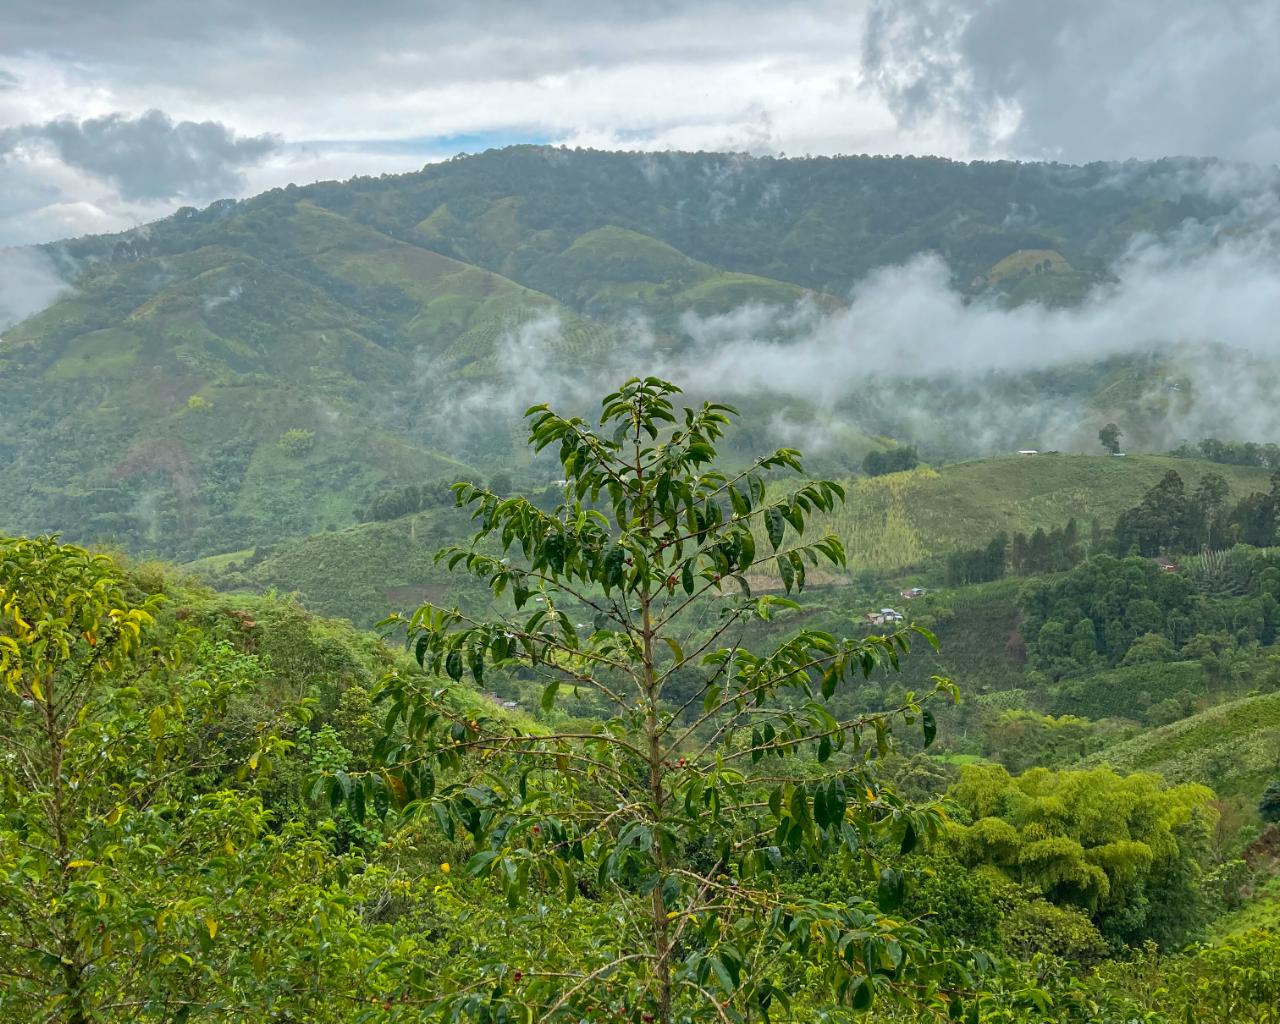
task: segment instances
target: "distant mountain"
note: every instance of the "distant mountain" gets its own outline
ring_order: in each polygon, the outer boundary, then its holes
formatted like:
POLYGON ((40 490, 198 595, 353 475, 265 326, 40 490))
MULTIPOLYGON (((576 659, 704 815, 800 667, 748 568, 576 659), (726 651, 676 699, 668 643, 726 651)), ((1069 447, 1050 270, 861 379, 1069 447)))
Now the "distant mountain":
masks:
MULTIPOLYGON (((421 173, 289 187, 243 201, 223 201, 122 234, 76 239, 43 248, 75 286, 54 305, 5 332, 0 343, 0 524, 12 531, 61 530, 73 537, 188 558, 347 526, 356 510, 381 489, 428 478, 492 473, 524 459, 508 414, 514 379, 536 380, 544 368, 608 366, 642 334, 655 355, 681 350, 684 321, 761 305, 835 308, 866 273, 926 251, 940 252, 966 293, 996 291, 1012 300, 1071 303, 1099 279, 1135 233, 1218 216, 1230 202, 1165 187, 1182 163, 1069 166, 872 157, 777 159, 715 154, 627 154, 519 146, 427 167, 421 173)), ((889 396, 827 453, 837 466, 853 466, 880 432, 912 439, 913 423, 896 419, 889 396)), ((1122 368, 1087 373, 1071 385, 1085 394, 1111 384, 1122 368)), ((963 441, 937 436, 935 448, 965 454, 963 441)), ((747 404, 767 421, 778 410, 762 400, 747 404)))

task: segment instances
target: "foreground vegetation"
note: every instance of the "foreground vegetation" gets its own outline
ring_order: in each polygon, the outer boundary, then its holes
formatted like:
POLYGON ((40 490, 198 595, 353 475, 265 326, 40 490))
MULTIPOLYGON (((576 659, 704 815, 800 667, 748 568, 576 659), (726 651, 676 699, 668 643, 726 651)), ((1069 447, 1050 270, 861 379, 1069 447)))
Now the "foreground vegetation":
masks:
POLYGON ((634 380, 606 400, 602 425, 536 410, 530 440, 558 455, 570 485, 553 508, 469 484, 457 492, 483 536, 447 558, 473 580, 458 611, 447 592, 396 621, 407 650, 310 614, 286 598, 218 594, 158 566, 123 564, 49 538, 0 539, 0 1018, 75 1023, 137 1021, 779 1021, 848 1020, 1275 1022, 1280 1014, 1280 947, 1271 877, 1280 867, 1280 836, 1267 830, 1266 729, 1273 716, 1268 637, 1244 608, 1268 594, 1276 572, 1265 552, 1241 557, 1225 593, 1216 570, 1144 587, 1149 560, 1099 559, 1030 587, 1015 579, 928 593, 912 609, 931 630, 851 630, 850 602, 875 602, 876 582, 803 594, 818 561, 840 570, 847 552, 820 524, 838 518, 839 485, 783 481, 800 463, 788 449, 727 475, 713 461, 732 412, 719 405, 677 410, 669 384, 634 380), (1159 641, 1109 633, 1104 602, 1093 646, 1053 647, 1048 623, 1087 587, 1114 595, 1123 580, 1161 613, 1159 641), (1256 769, 1215 794, 1224 766, 1200 760, 1206 750, 1230 758, 1247 730, 1262 730, 1256 769), (1175 612, 1229 637, 1216 646, 1167 629, 1175 612), (786 593, 756 590, 765 561, 786 593), (1128 714, 1175 718, 1154 732, 1128 714), (955 708, 946 674, 970 692, 955 708))

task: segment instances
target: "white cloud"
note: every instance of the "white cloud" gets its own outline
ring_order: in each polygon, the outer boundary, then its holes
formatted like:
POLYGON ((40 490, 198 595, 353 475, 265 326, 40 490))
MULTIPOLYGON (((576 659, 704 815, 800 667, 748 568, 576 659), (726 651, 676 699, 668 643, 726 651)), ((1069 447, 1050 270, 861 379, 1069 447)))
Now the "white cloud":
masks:
MULTIPOLYGON (((328 2, 262 4, 223 0, 191 18, 153 0, 128 0, 105 9, 86 0, 52 0, 13 12, 0 43, 0 69, 13 78, 0 93, 0 126, 43 125, 71 115, 78 122, 160 109, 176 122, 217 122, 243 139, 278 133, 288 144, 256 166, 241 168, 246 183, 225 189, 241 195, 279 184, 411 169, 455 153, 518 140, 637 149, 687 148, 799 153, 943 150, 965 156, 973 152, 955 133, 902 131, 882 101, 859 89, 862 6, 832 0, 782 5, 760 2, 640 5, 571 3, 555 0, 458 5, 376 0, 359 9, 328 2)), ((89 202, 108 218, 128 219, 127 186, 113 198, 66 190, 57 203, 89 202)), ((40 204, 23 223, 0 224, 0 242, 29 239, 56 220, 40 204)), ((152 196, 158 187, 149 181, 131 194, 152 196)), ((129 180, 129 167, 113 167, 116 182, 129 180)))
POLYGON ((47 306, 69 289, 50 258, 38 250, 20 249, 0 249, 0 331, 47 306))
POLYGON ((1077 162, 1187 155, 1270 163, 1280 160, 1280 11, 1274 0, 1123 0, 874 0, 864 56, 871 81, 906 125, 941 121, 967 131, 977 144, 994 146, 1016 156, 1077 162))

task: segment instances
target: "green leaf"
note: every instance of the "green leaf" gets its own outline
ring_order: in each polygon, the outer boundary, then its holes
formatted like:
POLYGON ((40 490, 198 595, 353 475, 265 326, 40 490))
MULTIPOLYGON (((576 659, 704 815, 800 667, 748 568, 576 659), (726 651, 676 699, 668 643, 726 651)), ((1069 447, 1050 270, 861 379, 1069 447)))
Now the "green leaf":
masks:
POLYGON ((149 735, 151 740, 156 740, 162 737, 165 731, 166 719, 165 711, 162 707, 158 706, 152 710, 149 719, 149 735))
POLYGON ((554 706, 555 700, 560 684, 558 680, 551 680, 544 689, 540 701, 540 707, 543 712, 550 712, 554 706))
POLYGON ((922 714, 922 728, 925 747, 930 746, 934 741, 937 731, 937 726, 935 717, 931 710, 926 708, 922 714))
POLYGON ((913 822, 908 818, 905 823, 900 852, 904 856, 910 853, 916 848, 918 837, 913 822))
POLYGON ((790 561, 786 556, 778 556, 775 560, 777 568, 787 594, 791 592, 794 582, 794 570, 790 561))
POLYGON ((484 850, 475 854, 468 860, 464 870, 469 876, 476 877, 486 872, 490 866, 500 855, 498 851, 490 850, 484 850))
POLYGON ((882 912, 889 913, 901 907, 905 897, 905 877, 902 872, 888 868, 883 868, 879 875, 877 887, 877 903, 882 912))
POLYGON ((615 544, 608 549, 603 559, 603 577, 601 581, 606 593, 613 587, 622 585, 625 579, 625 567, 626 551, 620 546, 615 544))
POLYGON ((793 551, 787 556, 793 570, 796 584, 798 590, 803 590, 805 585, 805 572, 803 560, 798 552, 793 551))
POLYGON ((433 812, 438 824, 441 829, 450 840, 453 840, 455 833, 454 822, 446 806, 442 803, 437 802, 432 805, 433 812))
POLYGON ((781 512, 777 506, 771 506, 765 513, 765 523, 767 535, 773 550, 777 551, 781 545, 785 534, 785 521, 781 512))
POLYGON ((721 987, 726 994, 732 994, 736 989, 729 971, 720 957, 713 956, 708 958, 708 962, 712 969, 721 987))
POLYGON ((445 660, 445 669, 448 676, 456 682, 461 680, 463 672, 463 665, 460 651, 455 649, 448 654, 445 660))
POLYGON ((862 976, 854 988, 851 997, 851 1004, 854 1011, 864 1012, 870 1009, 874 1001, 874 991, 870 978, 862 976))

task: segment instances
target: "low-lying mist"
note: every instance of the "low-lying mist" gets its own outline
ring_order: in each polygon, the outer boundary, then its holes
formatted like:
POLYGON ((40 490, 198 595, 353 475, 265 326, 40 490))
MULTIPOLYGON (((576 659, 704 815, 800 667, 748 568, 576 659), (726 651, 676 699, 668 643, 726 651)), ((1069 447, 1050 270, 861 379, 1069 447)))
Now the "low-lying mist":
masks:
POLYGON ((51 259, 43 251, 33 248, 0 248, 0 331, 4 331, 25 318, 46 308, 70 288, 51 259))
POLYGON ((1169 236, 1138 238, 1078 306, 1053 307, 1034 302, 1010 307, 997 294, 965 295, 942 255, 930 253, 874 272, 856 286, 835 312, 812 300, 789 306, 748 305, 717 316, 686 315, 664 333, 639 318, 616 328, 612 352, 585 366, 559 347, 559 322, 548 316, 507 333, 495 365, 506 368, 505 379, 441 407, 439 425, 469 423, 477 413, 515 415, 531 402, 584 403, 625 376, 653 373, 675 380, 697 395, 756 400, 769 406, 773 438, 812 450, 849 443, 850 432, 885 436, 920 445, 933 457, 964 457, 1025 448, 1097 451, 1097 430, 1110 419, 1122 425, 1131 447, 1161 450, 1207 436, 1280 441, 1280 404, 1274 400, 1280 351, 1280 209, 1269 194, 1252 198, 1221 224, 1188 223, 1169 236))

